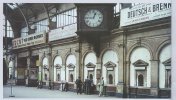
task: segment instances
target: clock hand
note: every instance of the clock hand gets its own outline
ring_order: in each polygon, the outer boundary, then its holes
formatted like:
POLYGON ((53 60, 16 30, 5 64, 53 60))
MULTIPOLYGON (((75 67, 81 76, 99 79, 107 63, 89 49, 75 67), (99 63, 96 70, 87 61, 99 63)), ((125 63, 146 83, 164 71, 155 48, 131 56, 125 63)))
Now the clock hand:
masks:
POLYGON ((96 13, 94 13, 93 20, 95 17, 96 13))

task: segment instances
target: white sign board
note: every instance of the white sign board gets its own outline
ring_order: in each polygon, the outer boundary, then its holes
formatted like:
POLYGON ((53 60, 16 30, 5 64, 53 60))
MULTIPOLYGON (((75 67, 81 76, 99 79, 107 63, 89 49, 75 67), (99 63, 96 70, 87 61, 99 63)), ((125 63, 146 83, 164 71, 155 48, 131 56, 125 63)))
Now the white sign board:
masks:
POLYGON ((77 24, 71 24, 73 25, 66 26, 62 28, 54 29, 56 30, 51 30, 49 33, 49 41, 52 41, 62 39, 71 37, 76 36, 78 35, 75 33, 77 30, 77 24))
POLYGON ((17 38, 13 40, 12 39, 13 49, 15 49, 31 46, 41 44, 46 42, 46 33, 44 32, 39 32, 41 33, 37 33, 29 35, 25 37, 19 38, 17 38))
POLYGON ((135 67, 135 70, 145 70, 145 67, 135 67))
POLYGON ((139 23, 153 20, 162 18, 166 17, 171 16, 171 3, 160 3, 156 4, 152 3, 145 3, 147 4, 142 4, 134 6, 130 8, 122 9, 120 13, 121 13, 120 16, 120 26, 126 26, 139 23))

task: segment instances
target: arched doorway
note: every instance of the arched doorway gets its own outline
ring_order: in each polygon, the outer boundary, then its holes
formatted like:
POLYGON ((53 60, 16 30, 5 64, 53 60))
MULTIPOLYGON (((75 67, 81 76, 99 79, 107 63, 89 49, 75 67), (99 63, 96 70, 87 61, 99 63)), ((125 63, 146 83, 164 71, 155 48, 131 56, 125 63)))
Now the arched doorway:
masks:
POLYGON ((96 66, 97 60, 95 53, 91 52, 90 52, 85 55, 84 64, 84 80, 87 79, 87 75, 89 79, 91 79, 95 85, 96 81, 97 83, 96 76, 96 68, 97 70, 96 66))
POLYGON ((151 85, 151 67, 150 60, 151 60, 149 51, 146 48, 142 47, 138 47, 136 48, 131 52, 130 59, 131 62, 130 67, 130 86, 139 86, 150 87, 151 85), (144 76, 141 76, 142 75, 144 76))

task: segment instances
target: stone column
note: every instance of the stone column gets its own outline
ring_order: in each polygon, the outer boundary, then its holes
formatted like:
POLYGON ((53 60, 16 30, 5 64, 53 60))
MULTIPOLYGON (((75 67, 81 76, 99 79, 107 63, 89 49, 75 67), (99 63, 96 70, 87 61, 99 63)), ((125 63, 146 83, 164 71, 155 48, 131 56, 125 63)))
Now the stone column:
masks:
POLYGON ((151 92, 150 92, 152 96, 156 96, 154 97, 158 96, 159 80, 159 60, 150 60, 151 62, 151 92))
POLYGON ((126 71, 128 70, 126 66, 127 66, 126 63, 127 48, 127 30, 123 30, 122 35, 122 42, 119 44, 118 45, 120 51, 119 52, 119 64, 118 68, 119 66, 118 73, 118 77, 117 92, 118 90, 117 96, 126 98, 127 96, 127 89, 126 91, 127 87, 126 79, 127 77, 127 73, 126 71))
POLYGON ((26 71, 27 69, 26 82, 26 86, 29 86, 29 80, 30 72, 29 74, 30 70, 31 62, 31 57, 32 56, 28 55, 27 60, 27 67, 26 71))
POLYGON ((42 81, 42 53, 39 53, 39 67, 38 71, 39 69, 38 76, 38 80, 41 81, 42 81))
POLYGON ((126 61, 126 87, 127 97, 131 96, 130 95, 130 66, 131 62, 130 61, 126 61))
POLYGON ((118 48, 120 49, 120 52, 118 56, 119 56, 119 60, 118 69, 118 77, 117 90, 117 97, 123 97, 123 93, 124 89, 123 86, 124 88, 124 78, 123 80, 124 76, 124 72, 123 74, 124 70, 124 64, 122 63, 124 63, 123 59, 124 61, 123 56, 123 48, 122 47, 118 48))
POLYGON ((52 50, 50 46, 48 52, 47 56, 48 60, 49 74, 49 85, 51 86, 50 89, 52 86, 53 81, 54 83, 54 76, 53 72, 54 74, 52 63, 52 50))

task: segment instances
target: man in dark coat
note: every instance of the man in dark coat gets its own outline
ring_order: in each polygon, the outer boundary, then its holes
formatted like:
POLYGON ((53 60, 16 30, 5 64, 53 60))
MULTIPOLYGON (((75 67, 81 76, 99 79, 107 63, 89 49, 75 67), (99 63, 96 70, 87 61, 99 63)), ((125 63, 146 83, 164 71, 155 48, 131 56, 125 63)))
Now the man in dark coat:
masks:
POLYGON ((90 94, 90 89, 91 83, 87 75, 87 79, 85 81, 86 90, 86 94, 90 94))
POLYGON ((77 91, 77 95, 78 93, 82 94, 82 82, 80 77, 78 77, 78 78, 75 83, 76 83, 77 91))
POLYGON ((68 82, 66 82, 64 87, 64 91, 66 91, 67 93, 68 89, 68 82))
POLYGON ((89 86, 90 90, 90 94, 93 94, 93 88, 94 84, 93 83, 93 79, 91 79, 89 80, 89 84, 90 88, 89 86))

